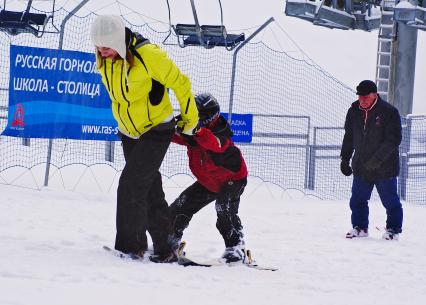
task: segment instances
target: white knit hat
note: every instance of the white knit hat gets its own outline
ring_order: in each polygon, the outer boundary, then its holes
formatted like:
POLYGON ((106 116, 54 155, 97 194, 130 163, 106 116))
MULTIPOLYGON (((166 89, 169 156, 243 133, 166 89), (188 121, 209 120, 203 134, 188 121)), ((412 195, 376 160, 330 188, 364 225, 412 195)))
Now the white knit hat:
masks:
POLYGON ((126 59, 126 54, 125 31, 125 25, 120 16, 112 15, 101 15, 96 18, 91 27, 91 38, 92 42, 95 46, 102 47, 107 47, 115 50, 124 59, 126 59))

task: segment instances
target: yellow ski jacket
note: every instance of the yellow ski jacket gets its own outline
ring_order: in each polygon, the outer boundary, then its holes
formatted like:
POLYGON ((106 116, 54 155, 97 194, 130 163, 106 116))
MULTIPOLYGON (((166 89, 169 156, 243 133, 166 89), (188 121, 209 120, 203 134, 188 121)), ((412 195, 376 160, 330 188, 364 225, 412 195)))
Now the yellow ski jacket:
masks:
POLYGON ((132 42, 129 48, 133 56, 133 62, 131 66, 121 58, 114 60, 102 58, 97 54, 98 69, 102 76, 102 81, 108 92, 112 102, 112 111, 121 133, 133 138, 138 138, 145 132, 161 123, 172 120, 173 114, 173 108, 167 91, 168 87, 173 90, 180 106, 182 118, 184 125, 183 132, 188 133, 198 125, 198 112, 191 89, 191 84, 189 78, 183 74, 167 55, 159 46, 152 44, 141 36, 133 35, 132 42))

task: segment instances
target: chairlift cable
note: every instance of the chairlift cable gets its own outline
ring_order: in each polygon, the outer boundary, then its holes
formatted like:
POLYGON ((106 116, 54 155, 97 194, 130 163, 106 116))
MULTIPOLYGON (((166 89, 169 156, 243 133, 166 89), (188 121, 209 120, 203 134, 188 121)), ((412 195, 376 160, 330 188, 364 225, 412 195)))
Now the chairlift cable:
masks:
MULTIPOLYGON (((281 44, 281 43, 276 34, 271 28, 269 28, 269 32, 270 30, 275 40, 278 44, 282 51, 283 50, 284 52, 284 48, 281 44)), ((289 51, 285 51, 286 53, 289 51)))
POLYGON ((221 26, 223 26, 223 12, 222 7, 221 0, 218 0, 220 8, 221 16, 221 26))
POLYGON ((32 4, 33 0, 28 0, 27 5, 26 12, 29 12, 32 6, 32 4))
POLYGON ((169 32, 168 34, 163 41, 163 43, 165 43, 172 33, 172 27, 171 18, 171 14, 169 0, 166 0, 166 2, 168 9, 168 14, 169 28, 169 32))
POLYGON ((248 27, 248 28, 232 29, 229 31, 234 32, 246 32, 257 29, 260 27, 256 25, 257 26, 248 27))
POLYGON ((316 66, 315 60, 314 62, 304 51, 296 42, 284 29, 279 23, 280 22, 276 22, 276 23, 278 27, 288 38, 296 47, 306 58, 308 58, 311 63, 315 63, 316 66))
MULTIPOLYGON (((159 23, 166 24, 164 23, 167 23, 162 20, 157 19, 146 15, 134 10, 134 9, 124 4, 119 1, 115 1, 115 4, 116 2, 119 6, 121 11, 121 7, 123 7, 127 9, 131 12, 144 17, 147 19, 153 20, 159 23)), ((103 7, 101 9, 95 10, 98 11, 112 5, 113 3, 109 4, 111 5, 107 5, 103 7)))
MULTIPOLYGON (((110 2, 112 3, 105 4, 105 5, 100 7, 96 9, 94 9, 90 10, 94 13, 98 12, 99 11, 109 7, 113 5, 114 4, 116 3, 110 2)), ((72 0, 68 0, 67 2, 74 1, 72 0)))
POLYGON ((172 27, 171 22, 171 14, 169 0, 166 0, 167 5, 168 9, 168 16, 169 26, 170 32, 172 27))

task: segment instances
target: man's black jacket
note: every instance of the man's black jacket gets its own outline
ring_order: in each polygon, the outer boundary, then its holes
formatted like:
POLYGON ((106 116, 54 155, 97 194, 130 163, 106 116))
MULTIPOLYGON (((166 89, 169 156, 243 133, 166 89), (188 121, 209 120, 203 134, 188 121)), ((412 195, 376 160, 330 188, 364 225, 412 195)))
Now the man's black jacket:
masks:
POLYGON ((379 97, 376 103, 367 113, 367 121, 365 122, 366 111, 360 108, 359 101, 353 102, 347 113, 345 124, 345 133, 341 150, 341 159, 349 162, 353 152, 352 165, 353 172, 355 176, 359 176, 367 180, 378 180, 399 176, 399 146, 401 142, 401 121, 399 113, 397 109, 379 97), (367 170, 365 165, 370 159, 381 165, 374 170, 367 170))

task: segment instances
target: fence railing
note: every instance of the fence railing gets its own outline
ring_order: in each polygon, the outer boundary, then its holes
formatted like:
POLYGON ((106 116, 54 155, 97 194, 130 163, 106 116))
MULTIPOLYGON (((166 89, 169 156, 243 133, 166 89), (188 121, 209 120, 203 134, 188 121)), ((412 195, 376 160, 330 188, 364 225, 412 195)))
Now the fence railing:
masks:
MULTIPOLYGON (((402 141, 400 147, 400 172, 398 184, 398 191, 401 199, 421 203, 426 203, 426 194, 425 196, 426 185, 426 116, 419 116, 412 115, 402 119, 402 141)), ((322 132, 335 132, 341 134, 333 138, 341 141, 344 131, 343 127, 313 127, 313 135, 312 144, 309 145, 309 159, 307 173, 307 190, 318 191, 318 184, 315 177, 324 177, 327 171, 331 170, 329 166, 324 171, 318 172, 318 163, 322 160, 332 160, 333 166, 338 166, 340 162, 340 153, 341 145, 329 142, 325 143, 318 140, 318 135, 322 132)), ((345 178, 341 176, 336 176, 335 182, 345 178)))
MULTIPOLYGON (((242 150, 248 166, 250 175, 262 178, 265 181, 272 182, 286 189, 291 188, 301 189, 308 193, 313 193, 320 198, 347 198, 350 194, 350 187, 351 179, 341 175, 339 170, 341 141, 345 130, 341 127, 311 127, 311 120, 309 116, 282 115, 253 114, 254 127, 259 124, 259 120, 269 120, 292 122, 286 126, 282 124, 282 132, 252 132, 252 143, 236 143, 242 150), (254 166, 251 164, 259 164, 258 160, 263 158, 264 166, 254 166), (250 162, 256 158, 257 162, 250 162), (271 167, 273 170, 264 170, 271 167)), ((426 116, 410 116, 403 119, 403 140, 400 147, 400 172, 398 190, 402 200, 419 203, 425 203, 426 173, 426 116)), ((104 157, 101 163, 116 165, 112 166, 119 171, 122 163, 121 150, 117 151, 116 146, 117 142, 96 142, 103 147, 104 157)), ((21 145, 30 148, 39 139, 21 139, 21 145)), ((7 168, 0 165, 0 173, 7 168)), ((55 161, 45 159, 46 163, 55 161)), ((61 164, 62 167, 73 164, 61 164)), ((18 161, 14 166, 20 166, 18 161)), ((178 172, 183 172, 181 167, 178 172)))
POLYGON ((313 127, 313 139, 312 144, 309 145, 309 161, 308 163, 309 167, 307 171, 307 189, 311 190, 315 190, 316 165, 317 160, 325 159, 329 160, 330 159, 338 159, 341 146, 337 144, 333 145, 328 144, 318 143, 318 136, 319 132, 324 131, 341 131, 344 129, 341 127, 313 127), (330 155, 326 154, 321 154, 321 152, 330 152, 334 153, 330 155))

